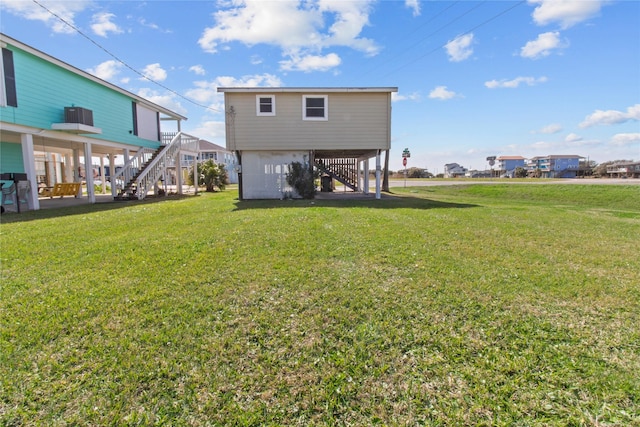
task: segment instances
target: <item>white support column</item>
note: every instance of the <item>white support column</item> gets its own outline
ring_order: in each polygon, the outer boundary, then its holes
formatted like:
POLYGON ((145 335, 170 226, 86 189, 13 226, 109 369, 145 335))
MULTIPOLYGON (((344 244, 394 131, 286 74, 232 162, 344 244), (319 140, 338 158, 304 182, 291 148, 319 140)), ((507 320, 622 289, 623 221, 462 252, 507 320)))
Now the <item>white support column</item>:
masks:
POLYGON ((64 159, 64 178, 63 182, 73 182, 74 180, 73 164, 72 160, 72 156, 69 154, 65 154, 64 159))
MULTIPOLYGON (((124 149, 124 154, 123 152, 124 160, 124 164, 126 165, 130 159, 130 152, 128 149, 124 149)), ((131 178, 128 168, 126 171, 125 169, 124 180, 124 185, 127 185, 129 182, 131 178)))
POLYGON ((45 152, 44 156, 45 162, 45 174, 46 180, 45 182, 46 186, 53 186, 55 183, 60 182, 58 179, 55 168, 55 155, 51 153, 45 152))
POLYGON ((88 142, 84 142, 84 157, 85 173, 85 177, 87 189, 87 194, 89 202, 93 204, 96 202, 95 196, 94 185, 93 173, 92 162, 92 145, 88 142))
POLYGON ((366 159, 363 163, 363 179, 364 183, 363 186, 363 190, 364 194, 369 194, 369 159, 366 159))
POLYGON ((79 150, 77 149, 73 149, 73 177, 72 182, 81 182, 82 180, 81 174, 80 171, 80 159, 79 150))
MULTIPOLYGON (((30 134, 21 134, 21 144, 24 170, 27 175, 27 178, 30 184, 30 190, 27 196, 28 205, 30 209, 39 210, 38 191, 36 175, 35 160, 33 141, 33 136, 30 134)), ((20 199, 16 189, 16 199, 18 204, 20 203, 20 199)))
POLYGON ((375 198, 380 200, 381 196, 381 184, 380 179, 381 171, 381 167, 380 150, 378 150, 376 154, 376 191, 375 198))
POLYGON ((115 160, 116 155, 112 153, 109 156, 110 178, 111 176, 111 192, 114 199, 117 195, 117 183, 114 177, 116 173, 116 169, 115 160))
POLYGON ((100 168, 101 174, 102 190, 101 194, 105 195, 106 193, 106 176, 105 171, 104 156, 100 155, 100 168))
POLYGON ((197 170, 197 163, 198 161, 197 156, 194 156, 194 161, 193 159, 194 165, 194 169, 193 167, 194 173, 193 171, 194 189, 194 195, 197 195, 198 193, 198 183, 199 183, 197 170))
POLYGON ((181 160, 182 156, 180 151, 177 152, 176 158, 174 162, 176 166, 176 189, 178 194, 181 195, 183 194, 183 190, 182 188, 183 184, 183 180, 182 169, 181 160))

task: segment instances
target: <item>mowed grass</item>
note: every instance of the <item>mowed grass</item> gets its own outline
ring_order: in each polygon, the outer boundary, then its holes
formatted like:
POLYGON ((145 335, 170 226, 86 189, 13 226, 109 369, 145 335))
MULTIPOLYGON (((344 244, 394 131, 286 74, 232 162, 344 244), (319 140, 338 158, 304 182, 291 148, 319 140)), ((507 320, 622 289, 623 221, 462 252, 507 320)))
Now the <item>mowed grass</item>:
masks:
POLYGON ((640 426, 640 186, 486 185, 407 188, 381 200, 237 201, 235 191, 158 202, 98 205, 3 216, 1 225, 0 354, 0 425, 161 425, 184 426, 227 425, 347 425, 640 426))

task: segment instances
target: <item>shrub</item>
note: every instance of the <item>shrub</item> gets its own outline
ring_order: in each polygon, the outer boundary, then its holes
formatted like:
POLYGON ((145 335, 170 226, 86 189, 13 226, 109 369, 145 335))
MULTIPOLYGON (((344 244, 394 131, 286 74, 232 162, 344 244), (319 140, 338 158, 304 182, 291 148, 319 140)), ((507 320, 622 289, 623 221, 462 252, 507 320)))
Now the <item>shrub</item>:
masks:
POLYGON ((286 175, 287 184, 294 188, 301 197, 305 199, 314 199, 316 191, 315 181, 318 177, 311 168, 299 162, 292 162, 289 167, 289 171, 286 175))

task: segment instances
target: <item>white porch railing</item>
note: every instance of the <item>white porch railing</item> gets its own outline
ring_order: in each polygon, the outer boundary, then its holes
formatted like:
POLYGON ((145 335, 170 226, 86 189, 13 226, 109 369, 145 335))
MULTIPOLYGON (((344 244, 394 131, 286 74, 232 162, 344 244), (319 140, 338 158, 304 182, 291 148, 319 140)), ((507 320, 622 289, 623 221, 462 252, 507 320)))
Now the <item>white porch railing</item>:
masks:
POLYGON ((197 156, 199 147, 199 139, 193 136, 180 132, 178 132, 171 140, 140 172, 128 186, 130 188, 135 188, 135 194, 139 200, 144 199, 149 192, 154 189, 161 177, 163 177, 167 168, 175 165, 179 165, 179 158, 181 153, 190 154, 197 156))
POLYGON ((127 185, 144 167, 145 163, 149 162, 156 150, 148 148, 142 147, 136 152, 136 154, 127 161, 124 166, 111 177, 112 185, 115 186, 118 180, 127 185))

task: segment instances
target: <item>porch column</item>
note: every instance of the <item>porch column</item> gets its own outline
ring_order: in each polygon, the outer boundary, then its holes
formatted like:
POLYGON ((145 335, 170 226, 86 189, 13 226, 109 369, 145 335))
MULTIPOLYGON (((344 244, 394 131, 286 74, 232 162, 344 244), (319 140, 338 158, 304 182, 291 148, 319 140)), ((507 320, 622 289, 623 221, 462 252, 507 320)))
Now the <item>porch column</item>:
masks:
POLYGON ((198 182, 199 184, 198 175, 198 166, 197 168, 198 161, 197 156, 194 156, 194 161, 193 159, 194 165, 193 179, 194 181, 194 195, 197 195, 198 191, 198 182))
MULTIPOLYGON (((73 174, 73 178, 72 182, 81 182, 82 180, 80 169, 80 159, 79 150, 77 149, 73 149, 73 163, 74 167, 73 174)), ((81 194, 78 195, 81 196, 81 194)))
MULTIPOLYGON (((131 179, 130 173, 128 168, 125 169, 124 178, 124 185, 127 185, 131 179)), ((124 149, 123 158, 124 156, 124 163, 126 166, 130 159, 130 153, 129 149, 124 149)))
POLYGON ((73 182, 74 178, 73 180, 74 175, 73 170, 72 158, 70 154, 65 154, 64 159, 64 179, 60 181, 67 183, 68 182, 73 182))
POLYGON ((369 194, 369 159, 366 159, 363 163, 363 182, 364 180, 363 189, 364 194, 369 194))
POLYGON ((109 156, 110 177, 111 179, 111 192, 114 199, 117 195, 117 182, 115 178, 116 172, 115 159, 116 155, 112 153, 109 156))
POLYGON ((86 182, 88 199, 91 204, 96 202, 95 196, 94 185, 93 173, 92 162, 92 145, 88 142, 84 142, 84 153, 85 175, 86 182))
POLYGON ((182 184, 183 186, 183 180, 181 160, 182 156, 180 151, 179 150, 174 161, 176 174, 176 186, 177 194, 182 195, 183 193, 182 184))
POLYGON ((380 181, 381 169, 380 150, 377 150, 376 155, 376 193, 375 198, 380 200, 381 196, 381 183, 380 181))
POLYGON ((106 194, 106 178, 104 160, 104 156, 100 155, 100 168, 101 174, 102 190, 101 194, 106 194))
MULTIPOLYGON (((33 139, 33 134, 21 134, 21 142, 23 162, 23 167, 30 185, 30 190, 27 195, 28 208, 35 210, 39 210, 38 189, 37 185, 33 139)), ((16 199, 19 208, 20 198, 16 189, 16 199)))

